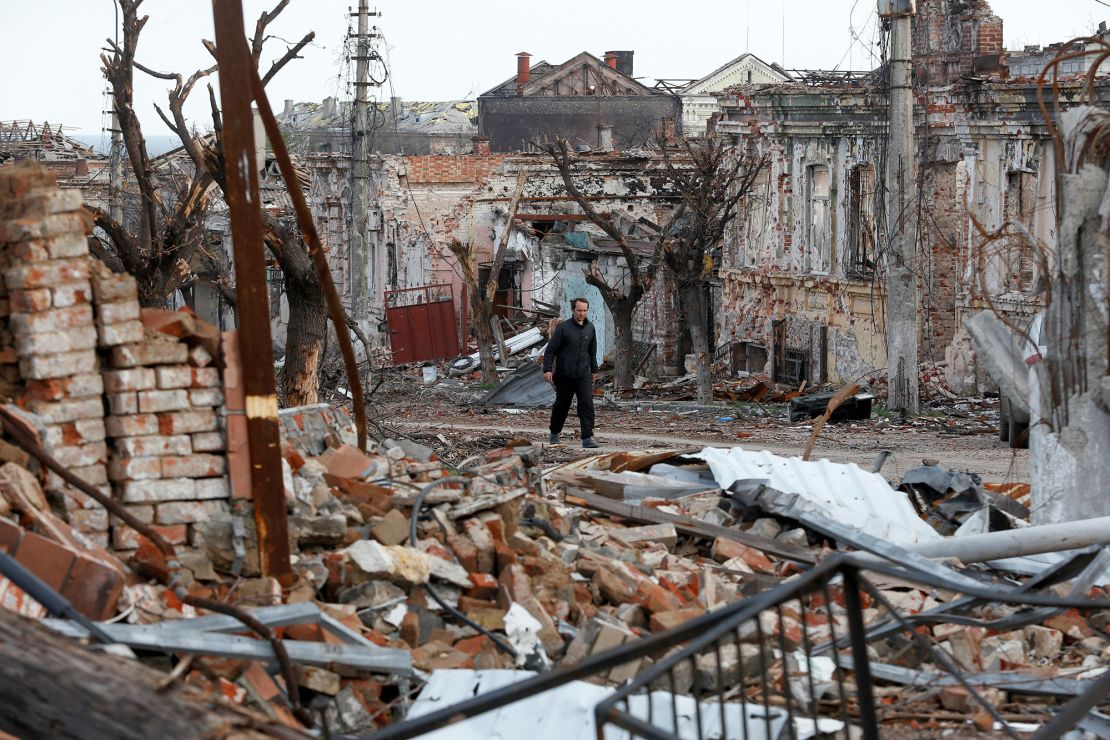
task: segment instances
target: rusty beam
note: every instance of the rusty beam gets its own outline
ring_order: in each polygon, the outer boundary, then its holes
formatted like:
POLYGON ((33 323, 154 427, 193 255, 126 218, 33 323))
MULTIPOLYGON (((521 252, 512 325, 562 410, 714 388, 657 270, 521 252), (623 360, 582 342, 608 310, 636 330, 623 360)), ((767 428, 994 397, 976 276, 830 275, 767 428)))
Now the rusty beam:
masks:
POLYGON ((224 126, 222 133, 238 302, 239 338, 244 388, 252 493, 262 575, 274 577, 287 586, 293 581, 282 471, 278 410, 274 372, 257 164, 254 160, 253 116, 251 109, 251 81, 255 72, 244 34, 243 14, 240 0, 213 0, 219 81, 224 126))

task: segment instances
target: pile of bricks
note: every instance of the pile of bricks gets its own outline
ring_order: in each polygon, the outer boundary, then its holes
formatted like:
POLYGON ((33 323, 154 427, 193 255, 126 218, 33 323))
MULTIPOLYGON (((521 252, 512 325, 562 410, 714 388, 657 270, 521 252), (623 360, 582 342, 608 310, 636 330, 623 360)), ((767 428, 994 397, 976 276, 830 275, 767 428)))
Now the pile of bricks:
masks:
MULTIPOLYGON (((152 524, 171 545, 196 545, 193 525, 226 510, 229 489, 220 409, 224 400, 221 375, 212 352, 201 341, 191 345, 187 340, 195 336, 196 322, 188 313, 140 310, 135 281, 129 276, 98 272, 94 278, 100 335, 123 340, 111 347, 103 380, 109 411, 106 426, 110 449, 108 477, 116 485, 118 497, 139 520, 152 524)), ((118 523, 112 530, 112 547, 117 550, 135 549, 140 544, 136 532, 118 523)))

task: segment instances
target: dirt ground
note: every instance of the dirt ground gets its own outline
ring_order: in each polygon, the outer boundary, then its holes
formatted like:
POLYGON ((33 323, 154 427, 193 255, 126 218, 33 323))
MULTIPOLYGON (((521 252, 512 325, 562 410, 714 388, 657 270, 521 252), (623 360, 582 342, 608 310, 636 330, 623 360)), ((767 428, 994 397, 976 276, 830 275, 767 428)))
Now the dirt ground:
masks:
MULTIPOLYGON (((896 419, 879 406, 868 420, 828 424, 822 431, 811 457, 855 463, 869 470, 881 449, 891 452, 882 469, 883 476, 894 480, 926 459, 936 460, 943 467, 976 473, 986 482, 1026 482, 1028 478, 1028 450, 1013 450, 997 438, 997 399, 980 399, 954 402, 944 407, 935 407, 912 419, 896 419)), ((812 422, 789 423, 785 404, 733 404, 710 410, 686 404, 645 399, 614 402, 599 397, 596 401, 597 419, 595 434, 603 452, 618 450, 732 446, 767 450, 784 456, 800 456, 812 431, 812 422)), ((481 394, 472 387, 422 388, 418 383, 402 382, 376 394, 373 410, 387 432, 390 427, 434 446, 444 445, 457 458, 522 437, 538 443, 547 443, 549 411, 484 408, 474 401, 481 394)), ((573 407, 560 446, 549 449, 546 458, 554 462, 576 459, 595 452, 582 449, 573 407)))

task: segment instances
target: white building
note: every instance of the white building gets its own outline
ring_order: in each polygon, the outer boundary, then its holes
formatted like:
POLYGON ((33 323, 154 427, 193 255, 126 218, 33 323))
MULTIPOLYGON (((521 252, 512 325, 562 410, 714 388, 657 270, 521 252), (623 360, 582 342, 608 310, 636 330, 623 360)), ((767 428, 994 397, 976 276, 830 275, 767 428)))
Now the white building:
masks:
POLYGON ((689 136, 700 136, 706 132, 708 119, 720 110, 717 95, 729 87, 745 84, 774 84, 790 79, 789 74, 777 64, 768 64, 753 54, 745 53, 722 66, 708 75, 687 85, 681 92, 683 110, 682 131, 689 136))

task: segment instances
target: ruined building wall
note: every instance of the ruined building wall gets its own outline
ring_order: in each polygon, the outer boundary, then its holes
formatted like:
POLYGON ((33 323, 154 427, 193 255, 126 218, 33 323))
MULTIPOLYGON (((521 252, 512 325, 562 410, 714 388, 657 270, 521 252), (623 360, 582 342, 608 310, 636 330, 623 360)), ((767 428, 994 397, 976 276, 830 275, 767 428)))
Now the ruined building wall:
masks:
MULTIPOLYGON (((873 88, 810 88, 786 84, 776 89, 736 88, 718 130, 742 140, 751 140, 772 155, 771 167, 760 179, 724 251, 722 338, 759 345, 755 355, 769 372, 775 337, 791 351, 810 352, 810 380, 848 381, 883 367, 881 276, 873 268, 883 246, 886 104, 881 84, 873 88)), ((950 364, 949 382, 960 392, 973 392, 978 381, 962 321, 973 312, 987 306, 1016 317, 1037 311, 1036 280, 1055 240, 1052 156, 1032 85, 959 80, 919 87, 915 116, 919 199, 917 205, 923 359, 950 364), (1020 224, 1033 240, 1010 236, 996 241, 984 236, 1009 222, 1020 224)), ((931 2, 923 13, 916 42, 929 51, 922 63, 934 65, 933 80, 996 52, 1000 23, 981 2, 965 6, 973 17, 965 22, 939 16, 931 2)))
MULTIPOLYGON (((130 275, 114 275, 89 254, 85 236, 92 226, 82 209, 78 190, 58 191, 52 175, 34 166, 0 169, 0 370, 3 397, 29 412, 45 449, 74 474, 127 506, 137 517, 156 526, 173 545, 200 545, 197 525, 226 506, 230 495, 225 457, 223 376, 218 368, 219 332, 209 327, 206 347, 187 313, 140 311, 135 281, 130 275)), ((135 535, 92 499, 49 474, 44 487, 74 529, 97 546, 128 550, 139 546, 135 535)))

